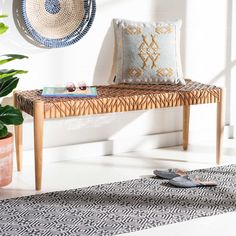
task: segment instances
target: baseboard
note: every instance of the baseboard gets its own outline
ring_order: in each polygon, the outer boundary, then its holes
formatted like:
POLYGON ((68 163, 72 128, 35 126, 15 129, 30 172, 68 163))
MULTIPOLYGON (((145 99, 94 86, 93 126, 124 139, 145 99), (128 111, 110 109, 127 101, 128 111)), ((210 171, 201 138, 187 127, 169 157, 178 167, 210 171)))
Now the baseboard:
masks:
MULTIPOLYGON (((182 142, 182 131, 171 132, 158 134, 147 135, 145 136, 124 138, 122 139, 108 140, 96 142, 87 143, 72 145, 63 146, 51 148, 44 148, 44 162, 54 162, 61 161, 78 159, 80 157, 85 157, 111 155, 127 152, 148 150, 149 149, 162 148, 164 147, 180 145, 182 142)), ((24 152, 30 152, 30 155, 25 155, 32 158, 28 158, 23 162, 33 162, 33 150, 28 150, 24 152)))
POLYGON ((232 139, 235 137, 235 132, 234 125, 226 125, 225 128, 225 134, 227 138, 232 139))
MULTIPOLYGON (((189 144, 194 145, 198 144, 211 145, 215 145, 216 137, 216 129, 212 128, 208 129, 191 129, 190 127, 189 136, 189 144)), ((234 137, 233 133, 234 129, 234 126, 226 126, 224 127, 224 131, 223 140, 225 141, 229 139, 233 139, 234 137)))

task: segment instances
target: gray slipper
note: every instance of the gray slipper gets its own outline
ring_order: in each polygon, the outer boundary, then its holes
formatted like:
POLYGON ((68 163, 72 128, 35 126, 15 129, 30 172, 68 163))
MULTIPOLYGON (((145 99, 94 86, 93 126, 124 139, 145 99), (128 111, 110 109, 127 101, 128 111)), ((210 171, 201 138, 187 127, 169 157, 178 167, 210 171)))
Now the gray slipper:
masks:
POLYGON ((167 180, 173 179, 173 178, 187 175, 186 171, 179 169, 175 169, 159 170, 158 169, 153 171, 154 175, 157 175, 155 176, 165 179, 169 179, 167 180))
POLYGON ((200 177, 196 176, 192 178, 188 176, 182 176, 174 178, 168 182, 174 186, 184 188, 201 187, 212 187, 217 186, 217 183, 213 181, 205 181, 198 178, 200 177))

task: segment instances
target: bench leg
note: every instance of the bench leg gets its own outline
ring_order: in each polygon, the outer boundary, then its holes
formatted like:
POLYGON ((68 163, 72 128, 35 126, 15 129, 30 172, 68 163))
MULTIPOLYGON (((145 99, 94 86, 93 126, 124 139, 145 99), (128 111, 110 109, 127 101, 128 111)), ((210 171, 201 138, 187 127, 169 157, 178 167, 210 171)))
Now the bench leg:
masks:
POLYGON ((34 104, 34 145, 35 165, 35 182, 36 190, 39 191, 41 190, 42 184, 42 172, 43 152, 43 136, 44 116, 44 103, 41 101, 35 101, 34 104))
POLYGON ((22 137, 22 125, 17 125, 19 126, 15 126, 15 143, 16 153, 17 169, 18 172, 22 171, 23 163, 23 154, 22 137))
MULTIPOLYGON (((16 154, 17 170, 18 172, 22 171, 23 163, 23 152, 22 135, 22 129, 23 125, 19 125, 14 127, 15 133, 15 144, 16 154)), ((19 109, 17 102, 17 93, 15 90, 14 95, 14 106, 19 109)))
POLYGON ((224 130, 224 126, 223 103, 223 95, 221 95, 221 99, 220 102, 217 103, 217 119, 216 136, 216 164, 219 165, 221 164, 222 154, 223 135, 224 130))
POLYGON ((183 149, 186 150, 188 149, 189 135, 189 126, 190 110, 190 106, 186 105, 188 106, 183 106, 183 149))

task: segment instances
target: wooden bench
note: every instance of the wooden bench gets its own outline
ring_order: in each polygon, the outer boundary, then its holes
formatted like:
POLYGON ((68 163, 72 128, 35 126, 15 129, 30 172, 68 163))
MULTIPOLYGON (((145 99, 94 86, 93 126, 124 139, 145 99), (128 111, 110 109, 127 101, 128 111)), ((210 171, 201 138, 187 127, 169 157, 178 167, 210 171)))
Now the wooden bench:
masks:
MULTIPOLYGON (((133 85, 123 84, 119 85, 97 86, 98 96, 97 98, 45 98, 41 96, 41 90, 36 90, 16 92, 14 95, 15 106, 21 110, 33 116, 34 120, 34 142, 35 164, 35 180, 36 190, 41 190, 42 182, 43 143, 43 134, 44 120, 49 119, 62 118, 74 116, 81 116, 117 112, 123 112, 154 109, 172 107, 183 106, 183 149, 187 151, 188 145, 189 121, 190 109, 190 105, 213 103, 217 103, 216 156, 216 163, 220 164, 221 159, 222 139, 223 130, 222 105, 223 92, 221 88, 215 86, 203 84, 186 79, 186 85, 133 85)), ((17 167, 18 172, 22 170, 22 125, 15 127, 15 136, 17 167)))

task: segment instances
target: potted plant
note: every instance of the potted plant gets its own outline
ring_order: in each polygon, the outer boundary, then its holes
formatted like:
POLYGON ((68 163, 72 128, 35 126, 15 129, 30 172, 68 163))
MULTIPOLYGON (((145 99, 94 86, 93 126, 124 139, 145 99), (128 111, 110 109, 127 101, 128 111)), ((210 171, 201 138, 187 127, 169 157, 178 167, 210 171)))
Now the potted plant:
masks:
MULTIPOLYGON (((0 187, 8 185, 12 180, 12 174, 13 152, 13 137, 12 133, 8 132, 7 125, 20 125, 23 121, 23 117, 20 111, 12 106, 7 105, 3 107, 0 102, 0 187)), ((17 86, 19 79, 16 75, 25 73, 28 71, 11 69, 9 70, 0 68, 0 99, 6 96, 12 92, 17 86)), ((26 56, 14 54, 4 55, 0 56, 0 66, 13 60, 27 58, 26 56)), ((4 23, 0 22, 0 35, 6 32, 9 28, 4 23)), ((0 15, 0 18, 7 17, 4 15, 0 15)))

